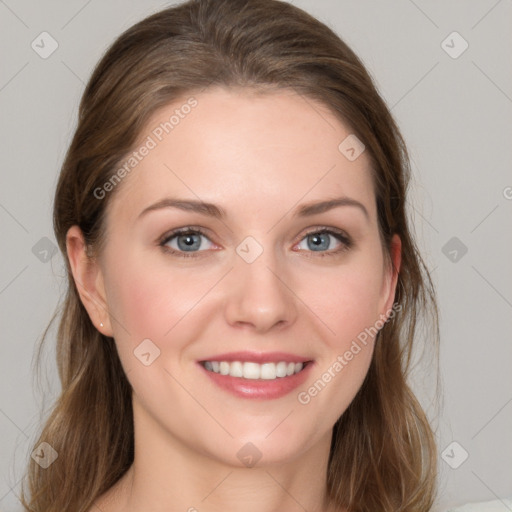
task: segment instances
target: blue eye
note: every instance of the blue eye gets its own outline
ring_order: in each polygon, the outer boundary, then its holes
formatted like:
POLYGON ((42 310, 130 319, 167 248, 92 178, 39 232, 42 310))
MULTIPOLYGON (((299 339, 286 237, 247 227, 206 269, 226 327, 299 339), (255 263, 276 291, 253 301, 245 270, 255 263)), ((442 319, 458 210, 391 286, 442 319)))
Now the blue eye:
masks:
POLYGON ((198 250, 202 247, 202 238, 209 240, 205 234, 200 230, 196 228, 193 229, 189 228, 182 228, 174 231, 163 239, 160 243, 163 249, 179 256, 187 257, 196 256, 192 253, 203 252, 198 250), (176 241, 177 246, 172 244, 176 241))
POLYGON ((352 241, 344 233, 325 228, 318 231, 314 231, 309 233, 302 239, 301 244, 305 241, 307 246, 307 251, 320 253, 317 256, 329 256, 338 254, 349 249, 352 245, 352 241), (338 247, 333 249, 331 247, 331 243, 333 240, 338 242, 338 247))
MULTIPOLYGON (((205 250, 211 249, 213 244, 204 232, 199 228, 185 227, 173 231, 165 235, 159 243, 163 250, 173 255, 180 257, 200 257, 205 250), (203 239, 206 239, 210 245, 204 248, 203 239)), ((317 228, 317 230, 306 234, 301 240, 300 245, 306 242, 307 248, 299 247, 300 251, 309 252, 321 257, 326 256, 333 256, 349 249, 352 245, 352 241, 343 231, 330 228, 317 228), (333 241, 338 243, 338 247, 333 249, 331 246, 333 241)))

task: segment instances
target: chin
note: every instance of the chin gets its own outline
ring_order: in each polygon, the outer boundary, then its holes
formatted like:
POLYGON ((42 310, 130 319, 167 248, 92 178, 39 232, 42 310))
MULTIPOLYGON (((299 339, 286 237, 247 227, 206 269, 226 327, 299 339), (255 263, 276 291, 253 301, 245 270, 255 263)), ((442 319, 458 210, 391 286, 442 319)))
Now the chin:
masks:
POLYGON ((223 442, 219 442, 212 446, 211 456, 216 459, 230 466, 238 468, 251 467, 261 468, 265 467, 278 466, 292 462, 307 451, 312 443, 312 436, 297 432, 293 436, 288 432, 278 432, 279 426, 274 432, 252 429, 247 429, 245 433, 223 442))

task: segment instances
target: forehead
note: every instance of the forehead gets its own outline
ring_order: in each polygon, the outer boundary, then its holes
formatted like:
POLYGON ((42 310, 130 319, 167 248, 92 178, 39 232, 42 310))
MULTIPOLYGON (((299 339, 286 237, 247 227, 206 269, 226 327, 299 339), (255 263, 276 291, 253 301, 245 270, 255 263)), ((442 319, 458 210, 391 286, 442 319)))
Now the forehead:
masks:
POLYGON ((197 199, 222 205, 229 215, 231 209, 237 216, 241 211, 257 213, 261 208, 287 211, 296 203, 347 195, 364 203, 374 217, 374 196, 368 156, 364 151, 355 161, 346 157, 344 141, 351 141, 352 131, 323 104, 289 90, 261 93, 248 89, 214 89, 184 97, 156 111, 141 132, 132 154, 124 162, 132 161, 108 209, 126 217, 135 215, 151 203, 169 196, 197 199))

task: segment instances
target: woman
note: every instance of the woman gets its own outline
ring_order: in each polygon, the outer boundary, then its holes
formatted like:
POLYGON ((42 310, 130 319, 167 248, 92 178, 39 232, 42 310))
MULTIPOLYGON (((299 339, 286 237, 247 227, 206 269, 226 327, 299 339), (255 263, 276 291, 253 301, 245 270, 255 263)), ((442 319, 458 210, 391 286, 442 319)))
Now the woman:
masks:
POLYGON ((437 315, 433 286, 409 230, 405 209, 409 170, 406 148, 394 121, 359 59, 330 29, 296 7, 276 0, 193 0, 152 15, 120 35, 99 63, 87 86, 80 105, 78 126, 61 171, 55 199, 53 228, 67 263, 69 285, 58 332, 58 358, 62 392, 35 448, 44 465, 33 456, 22 501, 26 509, 34 512, 207 510, 428 511, 435 495, 436 450, 431 427, 406 382, 418 316, 430 312, 433 334, 427 343, 437 344, 437 315))

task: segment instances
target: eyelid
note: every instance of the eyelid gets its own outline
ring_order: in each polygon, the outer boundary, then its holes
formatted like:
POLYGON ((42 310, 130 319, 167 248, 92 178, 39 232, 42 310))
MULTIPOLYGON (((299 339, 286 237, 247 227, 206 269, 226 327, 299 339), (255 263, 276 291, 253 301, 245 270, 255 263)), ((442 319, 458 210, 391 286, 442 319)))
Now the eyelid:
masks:
POLYGON ((347 232, 339 228, 336 228, 332 226, 320 226, 322 225, 309 229, 305 232, 301 233, 296 241, 299 242, 308 235, 326 233, 338 235, 346 243, 352 243, 352 239, 347 232))
POLYGON ((158 243, 161 244, 166 243, 172 238, 176 236, 181 234, 185 234, 191 232, 195 233, 195 232, 199 233, 209 239, 210 239, 208 235, 207 230, 201 227, 193 225, 190 225, 179 228, 171 229, 158 238, 158 243))

